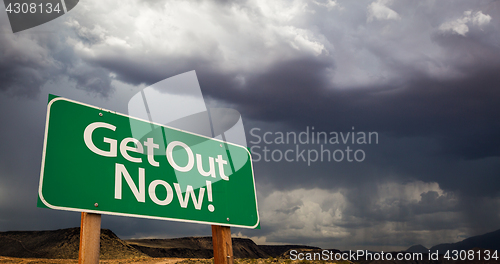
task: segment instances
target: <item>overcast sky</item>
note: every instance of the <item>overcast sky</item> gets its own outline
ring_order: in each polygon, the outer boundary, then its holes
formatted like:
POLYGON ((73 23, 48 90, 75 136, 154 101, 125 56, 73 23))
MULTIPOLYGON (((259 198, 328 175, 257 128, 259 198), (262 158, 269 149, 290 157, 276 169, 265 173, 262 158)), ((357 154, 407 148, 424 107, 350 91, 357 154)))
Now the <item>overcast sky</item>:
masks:
MULTIPOLYGON (((67 14, 40 26, 13 34, 4 8, 0 12, 0 226, 0 231, 55 229, 79 226, 79 213, 36 208, 47 98, 50 93, 124 113, 132 96, 151 84, 184 72, 195 70, 207 105, 231 107, 241 113, 249 147, 262 156, 264 147, 282 153, 290 149, 320 150, 320 144, 268 144, 255 137, 271 131, 268 141, 276 139, 276 132, 303 132, 307 130, 330 132, 378 132, 378 144, 331 144, 322 146, 330 150, 361 149, 365 155, 364 161, 317 161, 310 164, 303 161, 254 161, 261 225, 261 230, 232 228, 232 233, 252 238, 258 243, 294 243, 341 249, 399 250, 418 243, 428 247, 439 243, 460 241, 467 237, 500 229, 500 74, 500 1, 377 0, 361 1, 303 0, 191 1, 135 0, 83 0, 67 14)), ((210 226, 133 218, 103 216, 102 228, 110 228, 122 238, 200 236, 210 236, 210 226)))

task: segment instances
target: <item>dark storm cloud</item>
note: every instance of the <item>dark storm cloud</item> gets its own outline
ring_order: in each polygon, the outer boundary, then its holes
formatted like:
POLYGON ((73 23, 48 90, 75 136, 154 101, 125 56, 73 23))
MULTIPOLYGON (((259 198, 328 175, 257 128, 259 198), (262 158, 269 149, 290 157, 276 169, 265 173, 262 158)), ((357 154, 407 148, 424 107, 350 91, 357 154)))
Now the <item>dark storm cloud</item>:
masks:
POLYGON ((88 91, 106 97, 114 90, 111 84, 112 79, 108 70, 96 67, 78 67, 66 75, 77 83, 75 88, 88 91))
MULTIPOLYGON (((405 196, 405 192, 404 185, 398 186, 403 189, 396 190, 392 197, 381 202, 377 196, 382 194, 373 191, 368 185, 364 185, 359 189, 346 195, 354 206, 350 207, 347 211, 351 211, 348 214, 354 217, 363 218, 372 223, 381 223, 386 221, 414 223, 416 218, 420 216, 454 212, 459 212, 458 199, 450 193, 439 195, 436 191, 429 191, 422 193, 420 201, 412 200, 408 200, 405 196), (397 194, 398 190, 401 193, 397 194)), ((351 226, 353 223, 346 222, 344 226, 351 226)), ((439 218, 435 216, 433 218, 437 220, 439 218)))
MULTIPOLYGON (((298 60, 279 63, 266 73, 249 77, 246 87, 238 89, 216 90, 220 85, 220 80, 213 86, 208 80, 203 83, 209 95, 238 103, 241 112, 247 117, 258 120, 288 122, 301 129, 307 126, 315 126, 320 130, 328 131, 347 130, 352 126, 364 128, 399 137, 430 137, 438 140, 444 153, 466 158, 481 158, 500 155, 500 142, 497 136, 500 132, 500 125, 493 121, 499 118, 500 92, 497 88, 500 79, 496 73, 500 70, 500 65, 490 65, 481 69, 471 67, 465 76, 454 80, 439 80, 425 75, 410 79, 400 86, 375 87, 344 90, 327 86, 324 73, 325 67, 324 63, 308 60, 298 60)), ((202 72, 199 80, 205 80, 202 72)))
MULTIPOLYGON (((57 68, 56 63, 47 49, 52 46, 57 45, 57 41, 53 37, 57 35, 47 36, 46 34, 40 35, 28 36, 21 33, 17 35, 9 34, 0 34, 0 45, 3 51, 0 55, 0 91, 7 92, 17 95, 24 95, 30 97, 35 96, 39 91, 42 85, 48 80, 53 79, 53 75, 60 74, 60 69, 57 68)), ((6 26, 1 27, 5 30, 6 26)))
MULTIPOLYGON (((391 54, 392 47, 398 45, 398 40, 366 42, 357 43, 378 59, 383 66, 395 76, 382 83, 375 82, 346 89, 340 85, 331 83, 331 73, 340 70, 335 55, 297 56, 291 59, 281 59, 257 71, 247 72, 221 72, 210 58, 202 56, 195 58, 189 55, 172 55, 164 58, 165 63, 155 59, 154 54, 132 60, 113 51, 102 56, 86 59, 88 63, 115 73, 117 79, 133 84, 151 84, 165 77, 193 69, 197 71, 204 94, 236 105, 246 117, 257 120, 286 122, 300 129, 308 125, 314 125, 327 131, 333 129, 348 129, 353 126, 367 128, 396 137, 425 137, 437 139, 443 153, 469 159, 475 159, 500 155, 500 141, 496 136, 500 131, 500 124, 491 121, 499 118, 498 106, 500 95, 496 86, 499 80, 496 73, 500 67, 499 47, 495 45, 497 24, 474 27, 469 23, 469 31, 467 36, 436 30, 427 34, 432 44, 440 50, 442 58, 421 57, 411 61, 400 58, 402 54, 391 54), (431 70, 421 68, 426 62, 451 70, 453 76, 436 76, 431 70), (238 73, 244 77, 244 85, 236 81, 238 73)), ((460 18, 463 11, 450 11, 450 2, 420 5, 415 14, 430 19, 435 28, 447 21, 460 18)), ((75 78, 78 84, 88 84, 89 89, 103 93, 109 90, 109 82, 104 73, 90 77, 84 72, 75 78)), ((387 25, 366 22, 366 9, 360 7, 350 11, 350 4, 344 3, 347 12, 364 19, 354 20, 358 24, 365 23, 376 31, 380 31, 389 26, 398 34, 403 34, 396 24, 387 25)), ((474 7, 462 1, 454 10, 483 10, 493 16, 500 14, 497 9, 485 9, 498 4, 480 4, 474 7)), ((405 17, 407 11, 399 2, 390 7, 401 13, 401 21, 403 25, 410 23, 405 17)), ((213 53, 218 54, 217 46, 212 46, 213 53)), ((417 25, 421 23, 419 19, 410 21, 417 25)), ((415 38, 416 45, 422 40, 415 38)), ((365 32, 370 40, 372 34, 365 32)))
MULTIPOLYGON (((285 131, 305 131, 306 127, 315 127, 316 131, 350 131, 353 126, 359 131, 377 131, 381 136, 379 146, 370 146, 367 151, 367 159, 362 165, 340 164, 320 164, 310 168, 303 164, 287 164, 287 176, 279 177, 281 169, 273 168, 272 164, 261 164, 275 173, 273 178, 278 185, 288 184, 287 178, 300 179, 305 174, 313 174, 307 184, 326 184, 333 186, 340 183, 350 182, 355 185, 357 181, 391 176, 395 173, 427 181, 438 181, 443 187, 479 195, 497 195, 497 174, 500 166, 495 161, 500 153, 500 143, 497 136, 500 132, 498 121, 500 110, 500 93, 496 86, 500 80, 496 73, 500 68, 494 64, 482 69, 472 69, 463 77, 451 80, 440 80, 426 76, 409 80, 403 86, 363 88, 352 90, 344 90, 326 86, 326 82, 321 73, 321 63, 294 61, 283 64, 262 76, 250 77, 246 89, 233 89, 234 95, 226 91, 220 97, 232 102, 238 101, 239 109, 245 118, 285 123, 292 127, 285 131), (301 75, 301 66, 316 73, 301 75), (335 166, 335 173, 328 174, 328 166, 335 166), (385 153, 381 157, 372 153, 385 153), (346 180, 345 175, 350 175, 346 180)), ((275 127, 266 129, 270 131, 281 130, 275 127)), ((247 138, 254 140, 247 130, 247 138)))
MULTIPOLYGON (((48 25, 43 25, 38 28, 14 34, 5 34, 8 25, 2 25, 2 32, 0 35, 0 44, 3 52, 0 53, 0 92, 5 92, 11 95, 34 98, 39 94, 41 88, 46 84, 56 82, 63 78, 68 78, 76 83, 76 88, 86 90, 92 93, 107 96, 112 89, 111 84, 111 78, 107 69, 100 69, 89 65, 82 61, 74 52, 73 48, 68 45, 66 36, 54 30, 48 25)), ((85 36, 79 36, 82 40, 91 41, 89 34, 85 36)), ((6 14, 1 12, 0 16, 6 14)), ((63 30, 64 34, 69 32, 63 30)))

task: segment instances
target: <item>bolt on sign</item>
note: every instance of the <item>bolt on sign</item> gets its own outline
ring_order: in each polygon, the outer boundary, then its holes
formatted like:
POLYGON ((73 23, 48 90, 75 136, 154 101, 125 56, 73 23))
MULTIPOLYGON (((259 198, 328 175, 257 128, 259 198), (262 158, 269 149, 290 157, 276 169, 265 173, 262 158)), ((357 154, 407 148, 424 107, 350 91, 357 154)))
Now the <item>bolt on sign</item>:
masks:
POLYGON ((200 223, 251 228, 258 228, 259 220, 251 155, 247 148, 237 145, 128 116, 60 97, 53 97, 48 102, 43 154, 38 196, 38 206, 62 210, 200 223), (142 138, 133 138, 131 128, 144 130, 142 138))

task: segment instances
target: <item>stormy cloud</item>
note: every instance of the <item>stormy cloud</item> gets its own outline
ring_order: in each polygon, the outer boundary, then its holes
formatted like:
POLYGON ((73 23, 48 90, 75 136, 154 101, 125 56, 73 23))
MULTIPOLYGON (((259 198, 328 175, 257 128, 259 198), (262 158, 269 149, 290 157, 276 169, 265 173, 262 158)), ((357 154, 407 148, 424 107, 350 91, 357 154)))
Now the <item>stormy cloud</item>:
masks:
MULTIPOLYGON (((344 249, 403 249, 418 243, 430 246, 498 229, 500 153, 500 90, 499 5, 498 1, 402 1, 380 0, 360 1, 306 0, 284 1, 108 1, 84 0, 66 15, 36 28, 12 34, 5 11, 0 11, 0 82, 1 136, 4 140, 0 153, 0 230, 52 229, 78 225, 78 214, 36 208, 36 203, 47 95, 51 93, 125 113, 129 98, 148 85, 184 72, 195 70, 206 102, 211 107, 231 107, 241 112, 248 141, 255 141, 249 130, 259 128, 261 132, 304 132, 306 128, 329 132, 375 131, 380 135, 378 144, 351 146, 365 150, 366 158, 363 162, 315 162, 259 161, 254 163, 262 230, 235 229, 232 233, 253 238, 256 242, 307 244, 344 249)), ((124 237, 166 237, 210 234, 209 226, 105 216, 102 224, 124 237)), ((295 148, 296 144, 268 144, 261 142, 247 145, 283 151, 295 148)), ((302 149, 320 149, 319 144, 301 144, 302 149)), ((346 144, 323 146, 331 149, 346 148, 346 144)))

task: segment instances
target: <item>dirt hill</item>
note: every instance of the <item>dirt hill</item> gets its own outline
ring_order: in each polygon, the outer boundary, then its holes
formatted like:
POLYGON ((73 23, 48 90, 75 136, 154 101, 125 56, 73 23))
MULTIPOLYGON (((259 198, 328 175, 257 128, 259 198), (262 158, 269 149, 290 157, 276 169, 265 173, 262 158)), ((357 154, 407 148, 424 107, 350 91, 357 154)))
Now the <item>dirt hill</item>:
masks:
POLYGON ((211 246, 211 236, 209 240, 203 237, 186 237, 188 238, 164 239, 142 239, 126 240, 127 243, 138 250, 152 257, 172 257, 195 258, 211 258, 213 254, 211 246))
MULTIPOLYGON (((4 256, 24 258, 39 258, 62 259, 74 259, 78 258, 80 232, 80 228, 72 228, 49 231, 16 231, 0 232, 0 255, 4 256)), ((131 258, 148 257, 147 255, 132 247, 120 239, 110 230, 106 229, 101 229, 100 259, 110 259, 119 258, 126 259, 131 258)))
MULTIPOLYGON (((101 232, 100 259, 121 259, 144 258, 152 257, 157 258, 173 257, 188 258, 203 258, 207 259, 213 257, 212 237, 191 237, 168 239, 137 239, 124 241, 119 238, 110 230, 102 228, 101 232)), ((16 231, 0 232, 0 256, 27 258, 70 259, 78 259, 80 228, 71 228, 49 231, 16 231)), ((243 238, 233 238, 233 253, 236 258, 260 258, 277 257, 289 250, 295 248, 300 248, 304 249, 313 247, 296 245, 262 246, 256 245, 252 240, 243 238)))
MULTIPOLYGON (((125 241, 137 249, 153 257, 185 257, 208 258, 213 258, 212 237, 184 237, 186 238, 163 239, 139 239, 129 240, 125 241)), ((232 238, 233 246, 233 253, 236 258, 266 258, 270 256, 278 256, 287 250, 285 249, 281 249, 281 245, 279 250, 268 250, 274 246, 257 246, 252 240, 243 238, 232 238)))

